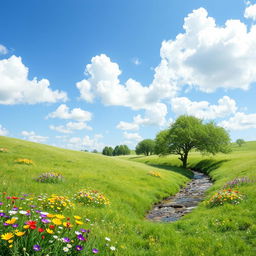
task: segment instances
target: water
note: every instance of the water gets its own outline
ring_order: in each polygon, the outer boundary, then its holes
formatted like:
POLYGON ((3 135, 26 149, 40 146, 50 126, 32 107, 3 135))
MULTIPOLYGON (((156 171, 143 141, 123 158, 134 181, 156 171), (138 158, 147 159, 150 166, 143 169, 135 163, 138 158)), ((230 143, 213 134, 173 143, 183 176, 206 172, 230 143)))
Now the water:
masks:
POLYGON ((179 220, 181 217, 195 209, 198 204, 204 199, 204 192, 213 184, 208 176, 198 172, 194 172, 194 176, 192 180, 183 188, 175 195, 167 198, 161 202, 155 205, 151 211, 147 214, 146 218, 152 221, 159 222, 173 222, 179 220))

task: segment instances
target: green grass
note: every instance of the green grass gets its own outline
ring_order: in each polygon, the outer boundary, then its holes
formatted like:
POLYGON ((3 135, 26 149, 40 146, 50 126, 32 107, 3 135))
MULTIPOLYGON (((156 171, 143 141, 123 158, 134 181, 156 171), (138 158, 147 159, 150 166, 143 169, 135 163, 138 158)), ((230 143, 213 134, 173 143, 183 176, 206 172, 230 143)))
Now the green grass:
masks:
MULTIPOLYGON (((171 194, 175 194, 191 175, 191 173, 179 167, 180 163, 175 156, 160 157, 156 156, 143 157, 139 156, 121 157, 109 157, 96 154, 61 149, 53 147, 5 137, 0 137, 0 148, 5 147, 9 149, 9 153, 0 153, 0 190, 16 196, 20 193, 45 193, 71 196, 80 189, 89 187, 101 191, 110 199, 111 203, 109 207, 101 208, 83 207, 77 205, 72 214, 78 214, 90 219, 95 223, 91 227, 95 236, 96 234, 95 246, 99 248, 102 255, 113 255, 105 246, 104 237, 111 237, 111 244, 117 247, 116 255, 146 256, 161 255, 165 256, 172 255, 196 256, 201 255, 237 255, 252 256, 256 254, 256 183, 244 185, 240 189, 247 197, 239 206, 229 205, 210 209, 203 203, 194 211, 175 223, 151 223, 144 218, 146 212, 151 208, 152 204, 171 194), (54 171, 62 173, 65 179, 64 183, 54 184, 41 184, 32 180, 42 172, 54 171), (28 158, 34 160, 34 165, 30 166, 18 164, 13 161, 18 158, 28 158), (150 171, 160 171, 162 178, 156 178, 146 174, 150 171)), ((216 183, 208 190, 207 198, 219 189, 228 181, 240 176, 256 177, 256 142, 248 142, 240 148, 234 145, 234 151, 228 155, 219 154, 213 157, 203 157, 197 153, 192 153, 189 157, 189 165, 193 168, 199 168, 208 173, 216 183)))

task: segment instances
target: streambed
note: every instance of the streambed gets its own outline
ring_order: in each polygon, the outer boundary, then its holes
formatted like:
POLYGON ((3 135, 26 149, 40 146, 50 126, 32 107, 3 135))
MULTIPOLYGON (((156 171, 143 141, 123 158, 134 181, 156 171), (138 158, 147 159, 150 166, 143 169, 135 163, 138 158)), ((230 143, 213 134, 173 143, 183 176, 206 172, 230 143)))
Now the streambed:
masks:
POLYGON ((210 178, 205 174, 193 171, 194 175, 193 179, 183 188, 175 195, 169 197, 165 199, 161 202, 155 205, 151 211, 147 214, 146 218, 152 221, 159 222, 172 222, 176 221, 186 214, 192 211, 204 198, 205 191, 212 185, 210 178))

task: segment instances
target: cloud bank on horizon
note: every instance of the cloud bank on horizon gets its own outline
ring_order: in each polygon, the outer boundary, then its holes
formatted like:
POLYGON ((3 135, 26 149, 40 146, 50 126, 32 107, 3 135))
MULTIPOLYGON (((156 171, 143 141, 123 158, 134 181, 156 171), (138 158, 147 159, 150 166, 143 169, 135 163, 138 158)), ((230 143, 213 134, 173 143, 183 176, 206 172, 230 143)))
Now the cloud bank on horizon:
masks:
MULTIPOLYGON (((205 120, 217 120, 218 124, 230 130, 243 130, 256 128, 256 113, 245 113, 240 110, 246 106, 240 106, 238 101, 227 95, 223 95, 214 105, 206 100, 194 101, 182 94, 193 91, 208 94, 213 94, 218 92, 227 93, 233 90, 249 91, 256 81, 256 25, 253 23, 249 26, 239 20, 228 19, 223 26, 217 25, 215 19, 209 16, 205 7, 191 11, 184 19, 183 32, 178 34, 174 39, 163 41, 160 50, 160 63, 154 68, 154 76, 150 84, 144 85, 132 78, 127 79, 124 83, 119 80, 122 72, 118 64, 112 61, 110 57, 103 53, 92 57, 91 62, 86 65, 85 72, 86 78, 76 82, 75 87, 79 93, 79 100, 92 104, 99 102, 105 106, 116 106, 128 108, 135 114, 131 120, 120 120, 113 129, 120 130, 125 141, 134 145, 144 137, 137 132, 150 126, 156 126, 160 129, 164 128, 177 116, 183 114, 192 115, 205 120)), ((13 56, 0 60, 0 104, 5 105, 50 103, 67 102, 69 97, 67 91, 53 90, 48 79, 29 79, 29 68, 24 65, 21 57, 13 56)), ((68 105, 62 104, 46 116, 47 121, 56 119, 68 121, 59 125, 49 124, 49 129, 56 132, 63 133, 69 136, 79 130, 95 130, 86 123, 97 117, 95 113, 79 108, 70 109, 68 105)), ((101 142, 103 134, 96 134, 91 137, 87 135, 83 137, 61 137, 66 146, 75 149, 87 148, 101 150, 105 144, 101 142)), ((32 131, 22 131, 21 135, 26 139, 37 142, 44 142, 49 141, 49 136, 41 136, 32 131)), ((244 18, 256 21, 256 5, 250 4, 245 9, 244 18)), ((0 55, 9 54, 6 46, 0 44, 0 55)), ((0 125, 0 135, 8 135, 7 129, 0 125)), ((133 61, 134 65, 140 65, 141 61, 136 57, 133 61)))

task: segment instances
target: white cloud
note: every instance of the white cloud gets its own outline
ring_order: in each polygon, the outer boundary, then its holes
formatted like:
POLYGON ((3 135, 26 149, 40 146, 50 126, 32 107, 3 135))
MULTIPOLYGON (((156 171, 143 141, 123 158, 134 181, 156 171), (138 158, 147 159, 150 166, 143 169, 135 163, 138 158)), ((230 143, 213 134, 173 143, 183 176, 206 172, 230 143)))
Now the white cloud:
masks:
POLYGON ((0 124, 0 136, 5 136, 9 134, 7 133, 9 133, 7 129, 5 128, 0 124))
POLYGON ((136 57, 132 59, 132 63, 137 66, 141 64, 141 62, 138 57, 136 57))
POLYGON ((46 142, 48 139, 48 137, 44 136, 37 135, 34 131, 28 132, 30 131, 22 131, 21 133, 24 137, 25 140, 29 140, 30 141, 40 143, 46 142))
POLYGON ((64 92, 58 90, 54 91, 50 89, 50 82, 46 79, 39 80, 35 77, 31 80, 28 79, 29 70, 22 62, 21 57, 17 57, 13 55, 9 58, 0 60, 0 104, 5 104, 7 105, 23 103, 33 104, 46 102, 53 103, 59 101, 67 101, 67 94, 64 92))
POLYGON ((0 54, 4 55, 8 53, 8 50, 4 45, 0 44, 0 54))
POLYGON ((103 143, 99 141, 103 136, 100 134, 96 134, 91 138, 88 136, 84 136, 83 138, 77 137, 73 137, 69 139, 68 143, 68 147, 74 149, 78 150, 82 150, 86 149, 89 150, 93 150, 95 149, 101 152, 104 146, 104 144, 103 143))
POLYGON ((189 99, 185 97, 181 97, 173 98, 171 101, 172 106, 172 110, 176 115, 180 115, 184 114, 188 115, 192 115, 198 118, 205 119, 211 119, 222 118, 230 115, 235 113, 237 109, 236 102, 228 96, 224 96, 224 97, 218 100, 218 105, 210 105, 209 102, 205 101, 192 101, 189 99))
POLYGON ((92 130, 92 127, 88 126, 85 122, 69 122, 64 125, 54 126, 56 125, 51 125, 48 127, 52 130, 54 130, 63 133, 73 133, 74 130, 84 130, 84 129, 88 130, 92 130))
POLYGON ((142 86, 140 83, 130 78, 126 81, 124 85, 120 83, 119 78, 121 71, 117 63, 112 62, 109 57, 104 54, 102 54, 92 58, 91 63, 86 66, 85 72, 90 77, 86 80, 83 80, 77 83, 76 85, 80 92, 80 97, 85 100, 92 103, 95 97, 100 98, 102 103, 106 105, 116 105, 129 107, 135 110, 141 109, 145 109, 149 107, 153 104, 158 102, 161 98, 167 98, 175 93, 171 89, 170 85, 160 84, 159 85, 159 81, 156 81, 151 85, 147 87, 142 86))
POLYGON ((75 108, 71 110, 70 110, 68 106, 64 104, 61 104, 56 110, 48 115, 47 118, 56 118, 65 119, 69 119, 77 121, 90 121, 92 117, 92 115, 90 112, 83 110, 79 108, 75 108))
POLYGON ((256 114, 247 114, 240 112, 236 112, 235 115, 227 120, 220 122, 219 125, 227 129, 232 130, 244 130, 252 128, 256 129, 256 114))
POLYGON ((125 139, 130 140, 137 141, 141 141, 143 138, 137 133, 132 133, 124 132, 123 135, 125 139))
POLYGON ((167 83, 174 83, 180 88, 184 85, 195 87, 204 92, 212 92, 219 88, 231 89, 235 88, 244 89, 248 89, 251 83, 256 82, 256 69, 254 68, 256 64, 256 26, 253 25, 247 32, 247 26, 239 20, 227 20, 224 27, 220 27, 216 25, 214 18, 208 16, 207 11, 203 8, 199 8, 191 13, 185 18, 183 27, 185 32, 177 35, 175 40, 163 41, 161 49, 161 64, 156 68, 155 79, 164 81, 167 83))
POLYGON ((246 8, 244 13, 244 17, 248 19, 250 18, 254 20, 255 22, 256 18, 256 4, 252 5, 250 5, 246 8))
POLYGON ((165 104, 161 103, 156 103, 146 109, 144 118, 140 114, 135 116, 133 119, 133 122, 129 123, 129 122, 120 121, 118 125, 117 126, 118 129, 125 130, 137 130, 139 129, 141 125, 146 126, 150 125, 163 126, 166 124, 166 118, 165 118, 168 112, 167 110, 167 106, 165 104))

